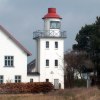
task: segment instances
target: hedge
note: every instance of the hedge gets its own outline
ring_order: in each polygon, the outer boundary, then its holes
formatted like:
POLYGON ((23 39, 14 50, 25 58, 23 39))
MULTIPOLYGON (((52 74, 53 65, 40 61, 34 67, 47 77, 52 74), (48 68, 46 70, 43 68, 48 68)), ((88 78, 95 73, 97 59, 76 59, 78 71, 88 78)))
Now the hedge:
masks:
POLYGON ((41 92, 45 93, 50 91, 54 89, 53 85, 49 82, 35 82, 33 83, 12 83, 0 84, 0 93, 41 93, 41 92))
POLYGON ((78 87, 86 87, 86 83, 87 84, 85 79, 76 79, 69 81, 70 80, 66 80, 65 83, 65 88, 69 88, 78 87))
POLYGON ((86 87, 87 83, 88 82, 84 79, 76 79, 78 80, 74 80, 74 86, 77 87, 86 87))

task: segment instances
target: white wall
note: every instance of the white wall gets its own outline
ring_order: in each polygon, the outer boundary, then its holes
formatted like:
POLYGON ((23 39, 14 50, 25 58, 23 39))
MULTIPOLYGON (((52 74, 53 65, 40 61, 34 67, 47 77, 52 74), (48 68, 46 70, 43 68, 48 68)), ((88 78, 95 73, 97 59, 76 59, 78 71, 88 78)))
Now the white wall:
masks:
POLYGON ((63 71, 64 65, 63 61, 64 57, 63 58, 64 54, 64 39, 60 38, 55 38, 57 39, 53 38, 41 38, 40 40, 39 38, 40 44, 40 51, 38 51, 39 57, 38 62, 40 66, 39 65, 40 71, 40 81, 44 81, 43 82, 47 79, 54 84, 54 79, 59 79, 59 84, 60 82, 63 89, 64 87, 64 69, 63 71), (56 58, 57 60, 58 58, 58 68, 55 68, 54 62, 56 58), (46 67, 45 62, 46 59, 49 59, 49 67, 46 67), (49 41, 49 48, 46 48, 45 43, 46 45, 46 41, 49 41), (55 49, 55 42, 58 41, 58 49, 55 49), (53 74, 51 73, 52 71, 53 73, 53 74))
POLYGON ((1 31, 0 32, 0 75, 3 75, 4 77, 4 82, 7 82, 7 80, 11 80, 9 81, 14 82, 15 80, 15 75, 21 75, 22 79, 22 82, 27 82, 27 77, 26 79, 27 75, 27 54, 18 47, 12 40, 1 31), (4 56, 14 56, 14 67, 5 67, 4 64, 4 56))

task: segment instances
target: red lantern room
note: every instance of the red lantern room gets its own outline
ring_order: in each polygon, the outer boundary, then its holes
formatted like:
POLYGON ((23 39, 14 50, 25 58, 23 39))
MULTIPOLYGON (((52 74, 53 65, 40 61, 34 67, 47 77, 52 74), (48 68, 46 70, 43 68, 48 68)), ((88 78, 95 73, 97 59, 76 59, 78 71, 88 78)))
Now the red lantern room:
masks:
POLYGON ((62 19, 56 12, 56 8, 48 8, 48 13, 41 19, 51 18, 55 18, 62 19))

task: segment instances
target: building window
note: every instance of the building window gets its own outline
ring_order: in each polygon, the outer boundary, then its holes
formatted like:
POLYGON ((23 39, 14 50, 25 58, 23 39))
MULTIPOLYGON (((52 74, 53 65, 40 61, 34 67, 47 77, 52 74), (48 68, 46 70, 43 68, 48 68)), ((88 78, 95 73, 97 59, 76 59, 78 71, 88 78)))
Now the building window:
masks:
POLYGON ((49 66, 49 60, 47 58, 46 62, 46 66, 49 66))
POLYGON ((55 48, 58 48, 58 42, 55 42, 55 48))
POLYGON ((13 67, 14 65, 14 56, 5 56, 4 60, 5 58, 5 63, 3 64, 7 67, 13 67))
POLYGON ((50 21, 50 29, 60 29, 61 25, 62 24, 58 21, 50 21))
POLYGON ((55 60, 55 66, 58 66, 58 60, 55 60))
POLYGON ((49 82, 49 79, 46 79, 46 82, 49 82))
POLYGON ((30 79, 30 83, 34 82, 33 81, 33 79, 30 79))
POLYGON ((21 76, 20 75, 16 75, 15 78, 15 83, 20 83, 21 81, 21 76))
POLYGON ((46 41, 46 48, 49 48, 49 41, 46 41))
POLYGON ((4 79, 3 75, 0 75, 0 84, 2 84, 4 79))

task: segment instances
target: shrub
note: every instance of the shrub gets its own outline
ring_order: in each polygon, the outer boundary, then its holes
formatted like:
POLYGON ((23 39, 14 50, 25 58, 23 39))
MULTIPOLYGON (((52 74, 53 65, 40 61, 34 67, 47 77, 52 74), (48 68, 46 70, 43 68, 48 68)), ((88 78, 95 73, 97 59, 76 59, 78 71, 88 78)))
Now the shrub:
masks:
POLYGON ((53 90, 53 85, 51 83, 47 82, 36 82, 32 83, 12 83, 0 84, 0 93, 38 93, 42 92, 45 93, 50 91, 53 90))
POLYGON ((70 83, 67 79, 65 82, 65 88, 69 88, 78 87, 86 87, 86 80, 84 79, 74 79, 73 82, 70 83))
POLYGON ((78 80, 74 80, 74 84, 75 82, 74 86, 77 87, 86 87, 86 83, 87 84, 85 79, 76 79, 78 80))

